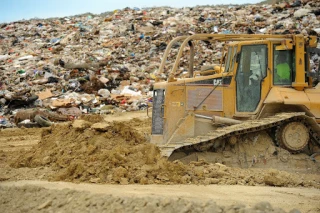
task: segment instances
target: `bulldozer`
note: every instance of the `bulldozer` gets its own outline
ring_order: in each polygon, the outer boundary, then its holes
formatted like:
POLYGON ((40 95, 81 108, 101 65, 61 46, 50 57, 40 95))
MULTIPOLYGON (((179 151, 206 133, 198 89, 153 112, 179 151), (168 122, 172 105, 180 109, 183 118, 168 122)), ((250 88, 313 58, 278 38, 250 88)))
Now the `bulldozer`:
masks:
MULTIPOLYGON (((305 153, 312 157, 319 156, 320 150, 320 84, 318 84, 320 73, 320 68, 315 72, 310 70, 310 54, 320 54, 320 49, 317 49, 317 36, 291 35, 222 34, 195 34, 188 36, 181 36, 174 39, 168 44, 163 56, 158 75, 164 72, 173 47, 180 46, 177 52, 175 62, 169 70, 168 78, 164 80, 157 78, 153 88, 152 130, 151 137, 151 142, 159 147, 162 155, 172 160, 179 159, 180 153, 185 157, 195 152, 217 153, 233 149, 239 144, 244 143, 250 138, 259 136, 262 131, 267 133, 272 139, 275 145, 291 154, 305 153), (197 45, 202 42, 209 44, 223 43, 225 51, 222 55, 219 64, 210 66, 205 70, 194 70, 197 45), (186 48, 188 52, 188 56, 186 76, 177 75, 186 48)), ((274 150, 273 155, 278 154, 274 150)))

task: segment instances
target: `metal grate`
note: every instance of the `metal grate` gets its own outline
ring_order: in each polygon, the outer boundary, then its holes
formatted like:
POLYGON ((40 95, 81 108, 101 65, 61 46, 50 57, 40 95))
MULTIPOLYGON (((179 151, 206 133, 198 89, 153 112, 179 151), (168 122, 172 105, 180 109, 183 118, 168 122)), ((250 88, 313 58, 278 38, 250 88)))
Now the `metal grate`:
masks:
POLYGON ((165 90, 161 89, 154 91, 153 102, 152 122, 152 134, 163 134, 163 124, 164 110, 163 106, 165 97, 165 90))

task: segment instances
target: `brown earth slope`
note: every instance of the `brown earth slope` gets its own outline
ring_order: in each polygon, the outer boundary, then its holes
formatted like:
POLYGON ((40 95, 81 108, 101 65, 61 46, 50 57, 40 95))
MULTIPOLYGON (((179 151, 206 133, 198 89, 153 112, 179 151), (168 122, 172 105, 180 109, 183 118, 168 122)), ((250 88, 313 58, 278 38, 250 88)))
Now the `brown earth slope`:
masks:
MULTIPOLYGON (((291 173, 274 169, 245 169, 228 167, 219 163, 212 164, 200 159, 196 162, 185 164, 179 161, 175 161, 171 162, 166 159, 161 157, 158 148, 147 141, 151 123, 150 119, 145 119, 141 120, 136 118, 129 121, 105 121, 96 117, 88 117, 69 123, 58 124, 49 128, 43 129, 40 142, 31 149, 26 151, 22 151, 13 159, 7 160, 13 168, 49 168, 53 174, 47 174, 49 180, 60 181, 124 184, 208 184, 249 185, 294 186, 300 186, 320 188, 320 179, 318 173, 311 174, 291 173)), ((11 179, 8 177, 2 177, 2 179, 11 179)))
MULTIPOLYGON (((208 163, 202 158, 201 153, 197 153, 197 161, 185 164, 178 161, 171 162, 161 157, 158 148, 148 142, 151 120, 143 113, 125 113, 127 114, 109 115, 104 117, 96 116, 85 116, 75 122, 55 125, 49 128, 35 129, 6 129, 0 131, 0 204, 0 208, 9 212, 15 212, 19 211, 32 212, 68 211, 72 209, 82 212, 94 209, 98 211, 104 210, 112 212, 116 210, 123 211, 175 211, 193 200, 186 208, 196 211, 206 211, 212 209, 219 209, 223 212, 233 212, 243 210, 243 212, 285 212, 277 208, 282 208, 286 211, 297 208, 304 212, 315 212, 320 211, 320 207, 317 203, 319 191, 320 185, 320 178, 317 165, 310 166, 311 161, 306 164, 299 164, 300 167, 310 168, 310 172, 289 172, 278 170, 287 165, 299 170, 296 163, 285 162, 280 166, 269 159, 271 170, 266 163, 265 168, 257 168, 261 163, 254 164, 251 168, 247 169, 226 166, 220 163, 208 163), (59 182, 38 182, 33 180, 54 180, 59 182), (272 188, 267 186, 286 186, 294 188, 272 188), (105 206, 106 200, 110 200, 114 204, 105 206), (95 194, 108 193, 107 197, 95 194), (272 204, 264 203, 256 204, 260 201, 266 201, 272 204), (60 181, 80 183, 76 185, 60 181), (117 184, 131 184, 126 186, 121 186, 117 184), (110 183, 117 185, 104 185, 110 183), (92 183, 90 185, 82 182, 92 183), (88 192, 78 192, 84 190, 88 192), (243 204, 247 205, 246 209, 243 204)), ((243 144, 241 149, 251 153, 258 152, 261 147, 270 149, 266 135, 256 142, 258 146, 243 144)), ((288 159, 299 160, 307 157, 288 156, 288 159)))

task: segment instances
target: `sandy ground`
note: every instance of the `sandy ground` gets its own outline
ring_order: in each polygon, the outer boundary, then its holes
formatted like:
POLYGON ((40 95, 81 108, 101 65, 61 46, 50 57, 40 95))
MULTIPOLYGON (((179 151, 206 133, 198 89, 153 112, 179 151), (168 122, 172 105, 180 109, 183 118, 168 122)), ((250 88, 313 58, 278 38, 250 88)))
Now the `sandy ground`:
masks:
POLYGON ((15 182, 4 182, 0 184, 0 187, 22 187, 26 186, 41 187, 50 190, 61 190, 66 189, 89 192, 92 194, 98 194, 111 195, 117 197, 133 197, 142 198, 146 197, 175 199, 179 198, 191 201, 202 202, 213 201, 222 206, 240 205, 245 204, 248 208, 253 207, 261 201, 268 202, 274 207, 279 207, 286 211, 289 211, 293 209, 298 209, 302 212, 320 212, 320 190, 311 188, 262 187, 258 186, 241 186, 237 185, 233 186, 223 185, 209 185, 205 186, 201 185, 198 186, 194 185, 144 185, 108 185, 86 184, 84 183, 78 184, 63 182, 31 181, 19 181, 15 182))
POLYGON ((141 141, 147 140, 150 129, 150 120, 144 111, 105 116, 102 120, 98 117, 86 118, 76 124, 64 124, 55 128, 33 129, 8 129, 0 131, 0 208, 6 212, 67 212, 72 211, 85 212, 96 211, 119 212, 241 212, 288 212, 293 209, 298 209, 302 212, 320 212, 320 174, 317 166, 309 174, 297 173, 289 173, 272 169, 243 169, 226 167, 220 164, 197 163, 185 165, 165 161, 159 157, 157 151, 149 144, 141 141), (85 130, 81 128, 98 123, 103 124, 103 132, 99 126, 99 131, 85 130), (77 153, 67 152, 70 147, 74 150, 83 150, 77 153), (72 162, 77 162, 76 166, 71 166, 72 162), (105 121, 112 125, 104 126, 105 121), (82 145, 77 148, 74 143, 82 145), (141 120, 130 120, 137 117, 141 120), (112 156, 107 158, 103 156, 112 156))

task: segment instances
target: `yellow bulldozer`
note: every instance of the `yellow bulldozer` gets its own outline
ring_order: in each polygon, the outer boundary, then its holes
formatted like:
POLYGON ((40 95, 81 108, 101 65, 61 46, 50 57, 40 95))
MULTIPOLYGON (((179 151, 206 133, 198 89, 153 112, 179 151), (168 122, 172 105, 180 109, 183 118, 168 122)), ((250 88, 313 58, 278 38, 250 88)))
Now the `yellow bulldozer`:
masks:
POLYGON ((162 59, 158 74, 163 73, 173 48, 178 42, 180 46, 177 52, 176 60, 169 72, 169 76, 166 81, 156 80, 154 87, 151 142, 159 147, 163 156, 172 157, 174 153, 182 152, 185 156, 194 152, 213 152, 225 149, 226 146, 234 146, 238 143, 242 143, 247 136, 263 131, 267 132, 273 140, 276 146, 286 150, 291 153, 299 153, 304 152, 311 156, 320 154, 320 86, 319 82, 320 68, 315 72, 310 70, 310 54, 320 54, 317 48, 317 36, 290 35, 204 34, 193 34, 195 35, 177 37, 169 43, 162 59), (195 56, 200 54, 195 50, 201 42, 209 43, 214 45, 218 42, 223 42, 225 51, 222 55, 219 64, 209 67, 205 70, 194 71, 195 56), (177 76, 186 47, 188 51, 188 72, 186 77, 177 76))

